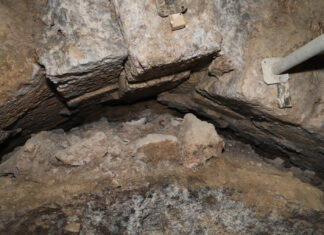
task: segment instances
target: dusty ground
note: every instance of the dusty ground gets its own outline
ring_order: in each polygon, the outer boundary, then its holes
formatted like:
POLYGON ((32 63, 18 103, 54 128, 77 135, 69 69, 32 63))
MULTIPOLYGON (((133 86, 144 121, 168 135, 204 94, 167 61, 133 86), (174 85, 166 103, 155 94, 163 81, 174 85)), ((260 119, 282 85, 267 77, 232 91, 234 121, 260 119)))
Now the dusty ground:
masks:
POLYGON ((147 109, 132 117, 136 121, 124 122, 109 122, 105 119, 72 129, 69 133, 59 130, 36 134, 23 146, 18 148, 5 158, 20 156, 20 161, 0 177, 0 234, 7 234, 194 234, 251 234, 267 233, 276 234, 324 234, 324 195, 321 190, 309 184, 315 177, 312 172, 304 172, 295 168, 285 169, 281 160, 265 161, 256 154, 250 146, 231 140, 227 140, 224 152, 219 156, 208 160, 204 165, 190 169, 183 166, 175 146, 167 140, 160 145, 149 145, 136 151, 134 142, 152 133, 177 136, 182 123, 181 119, 170 114, 156 113, 147 109), (86 155, 92 157, 79 165, 70 158, 68 163, 57 160, 61 156, 78 153, 79 160, 85 151, 89 151, 86 155), (101 152, 100 146, 107 145, 108 152, 101 152))

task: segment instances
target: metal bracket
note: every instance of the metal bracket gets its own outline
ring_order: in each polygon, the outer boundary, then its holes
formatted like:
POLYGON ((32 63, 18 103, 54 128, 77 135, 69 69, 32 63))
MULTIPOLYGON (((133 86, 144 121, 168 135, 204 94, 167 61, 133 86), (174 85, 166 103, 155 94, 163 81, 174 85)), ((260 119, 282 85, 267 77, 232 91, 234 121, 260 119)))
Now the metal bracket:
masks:
POLYGON ((281 83, 290 81, 289 80, 289 74, 276 75, 272 73, 272 66, 282 59, 279 57, 275 57, 277 58, 267 58, 262 61, 262 69, 265 83, 269 85, 281 83))
POLYGON ((166 17, 170 15, 175 14, 184 13, 187 9, 187 5, 185 0, 155 0, 158 13, 161 17, 166 17))
POLYGON ((292 107, 290 94, 289 89, 289 74, 287 74, 275 75, 272 71, 273 65, 275 64, 283 58, 267 58, 262 61, 262 69, 263 73, 264 81, 267 85, 271 85, 276 84, 278 89, 278 104, 279 108, 283 109, 284 108, 290 108, 292 107))
POLYGON ((289 74, 281 74, 288 71, 295 66, 311 58, 324 52, 324 34, 321 35, 287 56, 284 58, 270 58, 262 60, 262 69, 265 83, 269 85, 273 84, 277 84, 278 88, 278 92, 279 108, 287 108, 292 107, 291 102, 289 90, 289 74))

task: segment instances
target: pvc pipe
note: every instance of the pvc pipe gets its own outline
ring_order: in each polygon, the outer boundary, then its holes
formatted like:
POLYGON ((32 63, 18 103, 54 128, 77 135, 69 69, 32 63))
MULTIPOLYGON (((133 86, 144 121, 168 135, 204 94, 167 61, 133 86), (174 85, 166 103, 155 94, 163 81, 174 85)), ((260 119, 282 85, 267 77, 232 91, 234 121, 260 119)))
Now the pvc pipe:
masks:
POLYGON ((324 52, 324 34, 322 34, 322 35, 316 38, 302 47, 298 49, 275 64, 273 65, 272 70, 273 74, 278 75, 288 71, 288 70, 301 63, 315 56, 324 52))

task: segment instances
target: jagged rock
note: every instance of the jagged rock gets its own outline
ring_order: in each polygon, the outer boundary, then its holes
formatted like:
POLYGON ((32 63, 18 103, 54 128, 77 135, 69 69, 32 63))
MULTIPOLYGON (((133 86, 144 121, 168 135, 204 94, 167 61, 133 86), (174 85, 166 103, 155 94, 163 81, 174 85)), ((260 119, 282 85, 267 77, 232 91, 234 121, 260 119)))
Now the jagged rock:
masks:
POLYGON ((181 153, 184 164, 188 167, 192 168, 205 163, 210 158, 219 156, 222 151, 224 147, 224 140, 220 137, 218 135, 213 125, 204 121, 202 121, 197 118, 192 114, 186 114, 183 121, 179 134, 181 153))
MULTIPOLYGON (((159 99, 186 112, 193 111, 212 118, 218 127, 234 131, 239 136, 268 151, 270 149, 288 156, 294 164, 324 172, 324 149, 322 144, 324 140, 323 91, 324 87, 321 56, 292 71, 289 83, 292 105, 292 109, 278 109, 277 86, 267 86, 263 80, 260 63, 263 58, 285 55, 322 33, 324 24, 322 16, 323 1, 317 0, 295 4, 291 1, 229 1, 207 0, 202 3, 194 0, 187 1, 188 9, 184 16, 186 20, 186 28, 173 32, 167 18, 160 17, 157 13, 154 1, 126 0, 98 1, 90 0, 84 1, 50 0, 44 15, 45 1, 11 1, 5 0, 0 3, 0 98, 0 130, 23 129, 22 136, 45 129, 49 129, 62 125, 75 124, 84 117, 73 118, 80 107, 109 101, 132 102, 137 99, 150 96, 178 85, 188 77, 189 71, 192 75, 189 81, 175 91, 163 94, 159 99), (208 70, 203 72, 193 87, 192 80, 199 65, 206 65, 214 59, 208 70)), ((103 107, 99 106, 91 108, 99 110, 103 107)))
MULTIPOLYGON (((0 105, 2 106, 15 99, 16 93, 20 93, 16 96, 23 96, 28 92, 30 87, 35 86, 35 81, 39 71, 39 69, 35 64, 36 61, 33 47, 38 44, 34 42, 42 28, 38 21, 34 22, 31 18, 36 12, 31 10, 29 5, 24 2, 20 1, 13 2, 9 1, 0 1, 0 67, 1 71, 0 76, 0 105)), ((3 126, 3 119, 0 122, 3 126)))
MULTIPOLYGON (((57 99, 55 95, 47 85, 45 77, 45 70, 38 65, 35 50, 39 45, 39 40, 43 25, 38 19, 42 14, 42 9, 44 6, 44 1, 38 0, 32 2, 26 1, 9 1, 5 0, 0 2, 0 107, 0 129, 4 129, 8 131, 12 131, 16 129, 22 129, 21 138, 31 133, 55 127, 57 124, 66 121, 66 118, 61 116, 58 111, 64 108, 64 105, 57 99)), ((9 143, 1 146, 1 150, 11 145, 9 143)))
MULTIPOLYGON (((248 26, 240 43, 245 46, 240 57, 234 57, 229 53, 236 65, 236 71, 226 74, 219 79, 213 79, 206 77, 202 83, 197 87, 199 93, 217 103, 227 107, 235 112, 248 118, 251 123, 250 127, 241 134, 246 136, 261 145, 274 146, 286 154, 292 151, 298 154, 289 157, 293 163, 324 172, 324 149, 321 144, 324 140, 323 130, 324 126, 323 105, 322 106, 324 83, 324 72, 316 69, 321 59, 315 59, 308 65, 304 63, 304 68, 300 67, 297 72, 291 71, 289 81, 292 109, 279 109, 278 104, 278 86, 269 86, 264 83, 260 65, 262 59, 271 57, 284 56, 306 43, 317 36, 316 21, 323 22, 318 9, 324 7, 323 2, 312 2, 310 5, 303 3, 292 6, 288 3, 264 7, 266 3, 253 4, 255 8, 246 11, 250 22, 259 22, 252 27, 248 26), (313 22, 314 28, 310 31, 306 22, 313 22), (280 24, 284 20, 286 24, 280 24), (244 61, 241 64, 238 60, 244 61), (269 21, 269 17, 274 20, 269 21), (255 36, 247 36, 251 34, 255 36)), ((245 24, 237 23, 238 27, 242 28, 245 24)))
MULTIPOLYGON (((309 232, 322 234, 323 214, 324 204, 322 191, 294 177, 290 169, 276 169, 262 160, 250 146, 234 141, 230 141, 226 150, 221 157, 212 160, 204 167, 193 171, 182 166, 179 158, 175 159, 181 135, 177 136, 180 126, 174 126, 171 121, 177 117, 167 114, 155 113, 145 110, 132 119, 137 120, 144 115, 146 120, 131 125, 124 122, 112 122, 108 123, 105 119, 74 128, 68 132, 61 130, 42 132, 34 136, 22 147, 11 153, 12 171, 7 174, 14 174, 16 178, 0 177, 0 234, 26 233, 31 234, 48 233, 53 230, 62 235, 68 232, 86 234, 90 232, 97 234, 106 233, 122 234, 126 232, 132 232, 152 234, 152 231, 186 234, 192 232, 217 234, 225 229, 229 233, 274 233, 281 232, 288 233, 309 232), (97 136, 97 140, 105 139, 102 133, 108 137, 107 155, 82 167, 72 167, 56 160, 55 155, 59 152, 78 154, 81 158, 87 151, 90 155, 106 145, 92 140, 97 136), (142 127, 151 123, 153 128, 147 129, 142 127), (134 153, 136 143, 140 149, 134 153), (129 138, 128 142, 123 141, 125 137, 129 138)), ((189 114, 184 122, 192 121, 197 124, 194 134, 200 131, 202 135, 188 135, 198 138, 206 145, 211 138, 202 141, 200 137, 209 133, 213 136, 215 132, 211 124, 204 123, 189 114)), ((0 165, 0 171, 10 169, 7 161, 0 165)))
POLYGON ((12 175, 16 176, 24 175, 37 176, 46 174, 47 171, 52 168, 51 163, 53 155, 58 147, 55 140, 63 132, 59 130, 53 133, 47 132, 41 132, 35 135, 25 143, 24 147, 18 147, 6 157, 7 160, 0 165, 0 175, 12 175))
POLYGON ((154 1, 130 0, 114 0, 122 31, 126 42, 129 48, 129 57, 125 68, 127 79, 130 83, 142 82, 154 78, 158 78, 190 69, 196 65, 201 63, 206 64, 220 49, 220 43, 221 39, 214 21, 216 17, 214 7, 211 0, 206 0, 203 5, 199 1, 191 0, 187 1, 188 10, 184 15, 187 21, 186 28, 172 32, 168 18, 163 18, 158 15, 154 1))
POLYGON ((214 1, 216 11, 216 22, 223 37, 222 52, 223 56, 216 59, 209 68, 209 72, 194 78, 188 80, 188 90, 182 90, 185 84, 173 91, 162 94, 158 99, 171 106, 187 111, 193 111, 212 119, 217 126, 229 130, 265 151, 283 154, 294 164, 324 173, 324 149, 322 144, 324 140, 323 131, 324 126, 323 105, 324 73, 320 69, 321 57, 316 58, 291 72, 289 81, 292 104, 292 109, 279 109, 278 104, 277 86, 267 86, 263 80, 261 68, 262 59, 270 57, 284 56, 316 37, 321 31, 319 22, 323 22, 320 11, 324 6, 322 1, 313 1, 310 5, 303 2, 295 5, 289 2, 281 3, 273 1, 246 1, 242 2, 232 1, 214 1), (309 29, 310 23, 314 27, 309 29))
POLYGON ((206 65, 219 50, 221 38, 213 24, 214 11, 210 0, 203 6, 194 1, 189 2, 190 9, 185 14, 188 20, 186 29, 172 33, 168 20, 157 15, 154 2, 131 1, 127 2, 112 1, 76 1, 56 0, 31 2, 19 1, 13 2, 5 0, 1 2, 0 39, 0 65, 3 72, 0 76, 0 129, 23 129, 22 138, 33 132, 51 129, 58 126, 66 128, 74 125, 78 115, 83 111, 87 112, 90 105, 111 101, 132 102, 138 99, 153 96, 160 92, 173 88, 188 78, 191 69, 197 65, 206 65), (138 84, 134 84, 128 75, 136 67, 126 66, 125 74, 119 78, 128 54, 127 47, 130 55, 129 64, 142 63, 144 71, 135 73, 143 74, 146 78, 137 80, 138 84), (134 15, 126 13, 130 7, 133 12, 135 6, 142 13, 135 22, 134 15), (152 17, 152 24, 145 20, 145 16, 152 17))
POLYGON ((57 164, 57 159, 67 165, 74 166, 78 166, 86 164, 93 160, 102 158, 109 150, 114 154, 115 149, 108 146, 108 141, 105 133, 100 131, 88 132, 85 137, 76 135, 72 132, 66 136, 62 130, 58 130, 53 132, 40 132, 27 141, 23 147, 20 147, 6 156, 7 160, 0 164, 0 176, 5 175, 12 175, 16 176, 23 175, 28 175, 37 178, 37 177, 46 175, 48 171, 53 169, 53 165, 57 164))
POLYGON ((38 51, 40 63, 45 66, 47 76, 54 84, 57 90, 64 98, 69 99, 97 90, 117 82, 119 75, 123 68, 123 63, 127 56, 127 50, 120 33, 118 27, 110 1, 100 0, 101 1, 88 0, 84 1, 52 0, 48 2, 48 14, 43 17, 44 22, 48 27, 45 31, 43 37, 44 48, 38 51))
POLYGON ((232 61, 224 56, 220 56, 220 57, 215 58, 211 64, 210 63, 209 69, 208 71, 209 75, 214 76, 218 78, 225 74, 230 72, 233 71, 234 67, 232 64, 232 61))
POLYGON ((65 164, 75 166, 79 166, 84 165, 96 159, 101 158, 108 152, 108 140, 106 135, 102 132, 97 132, 92 135, 88 136, 83 139, 77 139, 74 144, 63 150, 59 151, 55 153, 55 157, 59 160, 65 164))

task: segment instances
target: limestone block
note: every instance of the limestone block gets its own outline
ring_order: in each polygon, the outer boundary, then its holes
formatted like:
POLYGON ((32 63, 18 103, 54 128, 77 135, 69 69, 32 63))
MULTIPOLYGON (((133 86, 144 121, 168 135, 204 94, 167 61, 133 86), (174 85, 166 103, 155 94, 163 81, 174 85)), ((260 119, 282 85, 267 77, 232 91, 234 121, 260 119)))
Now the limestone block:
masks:
MULTIPOLYGON (((279 109, 278 104, 278 91, 276 86, 268 86, 264 81, 260 62, 265 58, 285 56, 322 33, 317 22, 323 22, 321 10, 324 6, 324 1, 313 1, 309 4, 302 2, 296 5, 287 1, 281 6, 278 12, 278 6, 271 1, 221 1, 213 0, 217 14, 216 22, 223 37, 221 56, 215 59, 209 68, 208 74, 201 75, 199 80, 191 89, 184 91, 177 89, 159 96, 159 101, 167 104, 171 107, 186 111, 193 110, 200 115, 208 117, 221 128, 226 128, 260 149, 267 152, 271 151, 279 155, 288 156, 292 163, 318 172, 323 175, 324 169, 323 155, 324 127, 324 102, 324 75, 321 57, 314 58, 300 66, 290 73, 289 90, 292 104, 292 108, 279 109), (308 24, 311 24, 314 30, 309 30, 308 24)), ((186 87, 185 81, 181 86, 186 87)), ((189 84, 193 78, 188 79, 189 84)))
POLYGON ((220 155, 224 147, 224 141, 217 133, 214 126, 211 124, 200 120, 190 113, 185 115, 179 134, 180 145, 182 160, 185 166, 192 168, 205 163, 209 159, 220 155))
POLYGON ((131 84, 165 76, 186 70, 198 64, 209 62, 212 57, 220 50, 221 37, 218 32, 215 22, 216 17, 213 2, 209 0, 204 1, 204 4, 195 0, 187 0, 188 9, 184 15, 187 21, 186 28, 178 31, 172 31, 170 26, 169 19, 160 17, 157 13, 155 2, 148 0, 113 0, 124 37, 129 48, 129 57, 126 66, 127 79, 131 84))
POLYGON ((43 46, 38 52, 40 63, 45 66, 47 76, 54 85, 59 93, 66 99, 74 98, 83 94, 94 91, 116 82, 123 67, 123 63, 127 56, 127 51, 120 33, 118 27, 110 1, 102 0, 97 1, 93 0, 78 1, 76 0, 50 0, 48 3, 48 13, 43 17, 44 23, 48 26, 43 35, 43 46))

